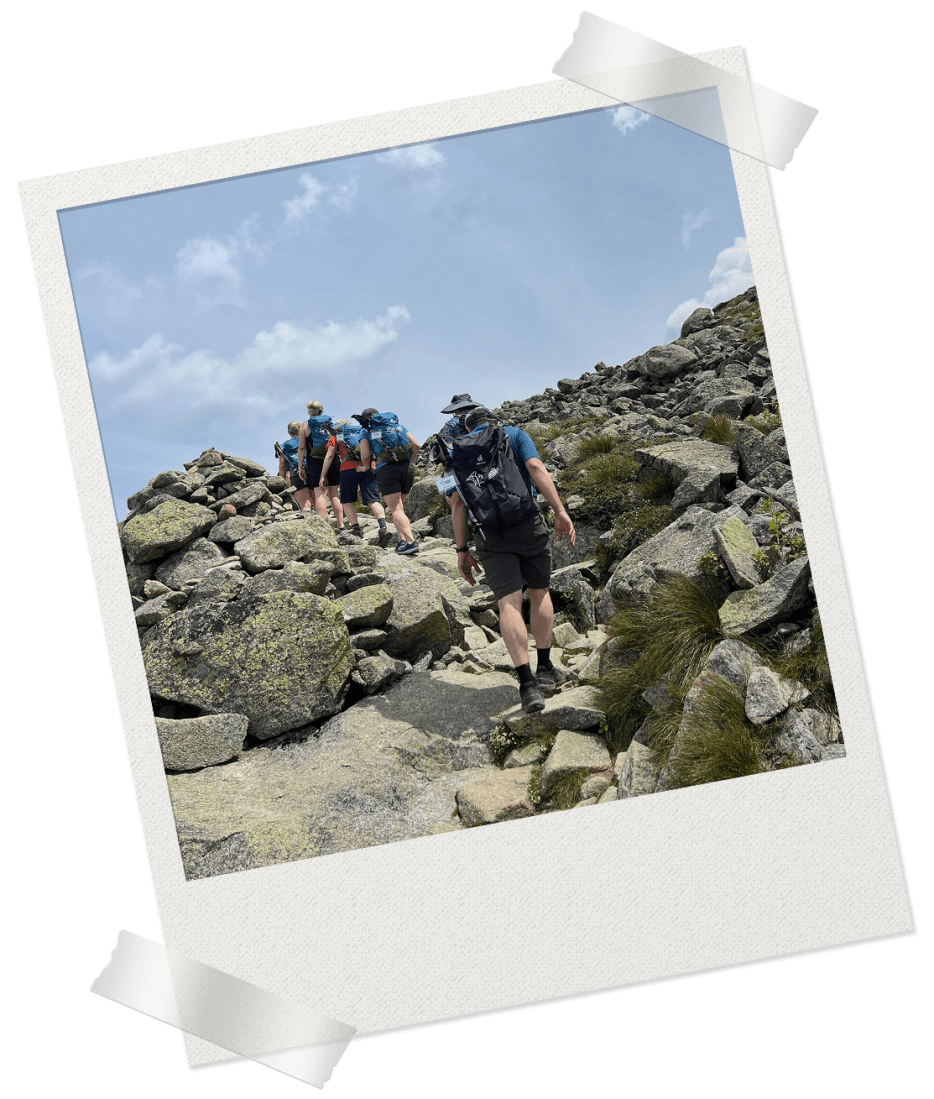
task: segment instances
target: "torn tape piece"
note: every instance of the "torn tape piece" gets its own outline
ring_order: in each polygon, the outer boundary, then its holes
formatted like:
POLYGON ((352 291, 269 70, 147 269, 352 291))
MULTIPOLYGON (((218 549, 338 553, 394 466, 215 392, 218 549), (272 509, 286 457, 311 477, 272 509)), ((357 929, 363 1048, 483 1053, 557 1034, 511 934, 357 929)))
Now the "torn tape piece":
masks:
POLYGON ((129 932, 121 930, 111 960, 91 987, 92 991, 198 1037, 318 1087, 323 1087, 356 1029, 302 1005, 295 1004, 254 985, 129 932))
POLYGON ((780 169, 785 169, 818 111, 784 95, 731 74, 722 69, 584 11, 571 45, 554 67, 553 72, 611 98, 682 127, 780 169))

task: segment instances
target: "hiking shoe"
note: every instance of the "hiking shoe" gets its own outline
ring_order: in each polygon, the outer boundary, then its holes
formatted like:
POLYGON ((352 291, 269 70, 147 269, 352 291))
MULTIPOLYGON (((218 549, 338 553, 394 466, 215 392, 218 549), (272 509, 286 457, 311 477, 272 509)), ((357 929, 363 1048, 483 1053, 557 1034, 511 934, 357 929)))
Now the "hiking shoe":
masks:
POLYGON ((387 547, 392 540, 393 536, 393 532, 389 530, 388 526, 380 528, 377 541, 379 546, 383 548, 387 547))
POLYGON ((417 554, 419 551, 419 543, 415 540, 413 543, 403 544, 403 548, 399 549, 397 547, 397 552, 404 555, 408 555, 417 554))
POLYGON ((520 698, 522 710, 526 713, 535 713, 544 710, 545 706, 545 700, 537 684, 520 687, 520 698))
POLYGON ((405 541, 400 539, 397 543, 395 550, 396 553, 401 553, 407 544, 405 541))
POLYGON ((538 687, 546 697, 554 694, 555 690, 567 680, 567 674, 561 669, 553 666, 548 668, 539 668, 536 672, 536 682, 538 687))

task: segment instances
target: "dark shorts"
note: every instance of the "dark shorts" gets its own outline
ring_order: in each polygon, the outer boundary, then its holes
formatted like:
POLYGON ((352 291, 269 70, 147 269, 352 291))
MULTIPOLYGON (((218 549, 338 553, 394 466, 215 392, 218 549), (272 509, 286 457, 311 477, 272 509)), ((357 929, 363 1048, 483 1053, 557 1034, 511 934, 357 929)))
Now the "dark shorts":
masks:
POLYGON ((340 503, 345 504, 356 504, 359 491, 365 506, 379 501, 380 493, 375 474, 372 470, 364 471, 352 469, 340 472, 340 503))
MULTIPOLYGON (((292 484, 299 488, 314 488, 318 487, 325 458, 311 458, 306 459, 306 469, 308 476, 308 482, 303 481, 294 471, 292 475, 292 484)), ((337 461, 333 461, 328 471, 326 482, 327 486, 337 486, 339 482, 339 466, 337 461)))
POLYGON ((380 491, 384 497, 392 494, 399 493, 406 495, 410 492, 414 482, 414 472, 410 460, 399 462, 388 462, 377 466, 376 475, 380 491))
POLYGON ((502 536, 496 535, 484 536, 478 532, 476 538, 476 550, 474 555, 483 567, 485 580, 498 601, 526 586, 533 589, 546 589, 550 586, 551 556, 549 545, 550 531, 541 513, 509 530, 502 536))

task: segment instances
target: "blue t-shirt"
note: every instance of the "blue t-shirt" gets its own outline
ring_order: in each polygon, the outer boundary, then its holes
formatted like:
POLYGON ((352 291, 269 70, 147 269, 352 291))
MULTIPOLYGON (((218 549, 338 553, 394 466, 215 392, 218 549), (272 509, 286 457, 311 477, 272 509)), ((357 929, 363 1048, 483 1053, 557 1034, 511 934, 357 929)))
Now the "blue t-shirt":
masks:
MULTIPOLYGON (((538 494, 525 463, 530 459, 540 457, 534 442, 528 434, 522 429, 512 425, 504 425, 504 429, 509 439, 522 476, 533 497, 538 494)), ((478 434, 485 425, 481 425, 469 434, 478 434)), ((447 496, 451 496, 455 489, 451 489, 446 492, 447 496)))

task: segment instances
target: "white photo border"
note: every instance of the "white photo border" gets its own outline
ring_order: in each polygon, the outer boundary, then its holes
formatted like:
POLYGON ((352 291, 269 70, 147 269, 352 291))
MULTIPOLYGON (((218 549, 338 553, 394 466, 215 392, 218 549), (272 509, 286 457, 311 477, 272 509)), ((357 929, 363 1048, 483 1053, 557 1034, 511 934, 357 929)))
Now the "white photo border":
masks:
MULTIPOLYGON (((554 82, 25 182, 21 194, 166 944, 181 953, 351 1024, 366 1033, 908 931, 912 925, 773 205, 767 167, 743 154, 731 154, 846 740, 846 759, 593 807, 186 882, 126 583, 107 475, 57 216, 61 209, 604 107, 615 102, 568 81, 554 82), (529 935, 548 952, 548 964, 529 964, 529 935)), ((712 63, 745 76, 741 49, 700 55, 712 63)), ((205 1043, 191 1041, 190 1060, 204 1063, 230 1055, 205 1043)))

